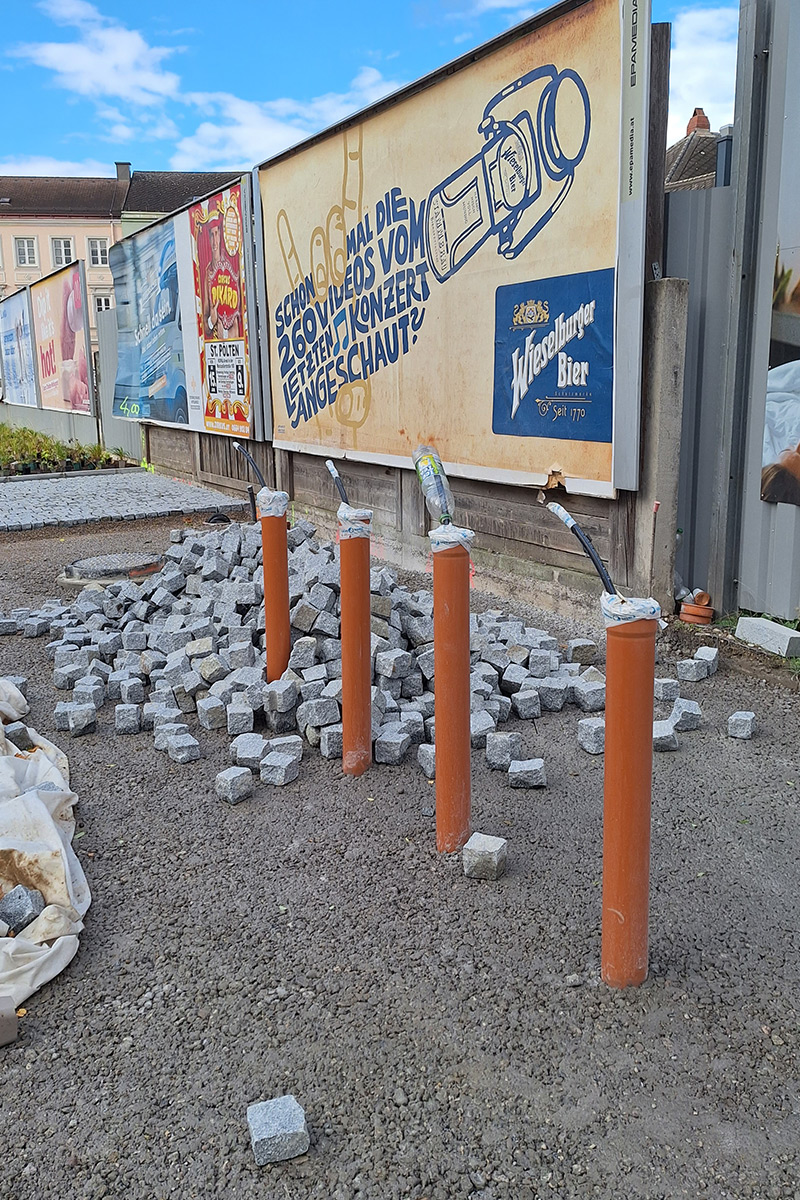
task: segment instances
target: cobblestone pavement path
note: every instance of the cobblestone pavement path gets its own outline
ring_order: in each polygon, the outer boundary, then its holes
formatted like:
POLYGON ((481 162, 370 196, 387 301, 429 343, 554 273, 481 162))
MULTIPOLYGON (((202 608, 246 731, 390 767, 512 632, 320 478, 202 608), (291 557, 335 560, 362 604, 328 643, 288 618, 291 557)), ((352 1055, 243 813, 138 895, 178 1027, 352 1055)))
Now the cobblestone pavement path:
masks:
POLYGON ((109 519, 135 519, 219 511, 240 511, 243 507, 242 501, 205 487, 144 471, 126 470, 109 474, 88 474, 70 478, 41 478, 33 480, 12 480, 0 485, 0 530, 11 532, 51 526, 73 526, 109 519))

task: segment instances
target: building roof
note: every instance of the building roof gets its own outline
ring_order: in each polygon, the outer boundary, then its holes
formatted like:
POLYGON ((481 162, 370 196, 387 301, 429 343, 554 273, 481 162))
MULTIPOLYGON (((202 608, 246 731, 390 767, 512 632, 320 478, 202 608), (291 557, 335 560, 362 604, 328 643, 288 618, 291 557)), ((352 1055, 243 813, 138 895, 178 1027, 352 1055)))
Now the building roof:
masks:
POLYGON ((701 189, 714 186, 716 175, 717 144, 721 134, 706 130, 697 129, 667 149, 666 160, 665 191, 669 191, 701 189))
POLYGON ((134 171, 123 206, 126 213, 170 213, 209 193, 222 188, 241 177, 242 172, 186 172, 134 171))
POLYGON ((0 176, 0 216, 29 217, 75 217, 119 219, 128 182, 117 178, 75 177, 0 176))

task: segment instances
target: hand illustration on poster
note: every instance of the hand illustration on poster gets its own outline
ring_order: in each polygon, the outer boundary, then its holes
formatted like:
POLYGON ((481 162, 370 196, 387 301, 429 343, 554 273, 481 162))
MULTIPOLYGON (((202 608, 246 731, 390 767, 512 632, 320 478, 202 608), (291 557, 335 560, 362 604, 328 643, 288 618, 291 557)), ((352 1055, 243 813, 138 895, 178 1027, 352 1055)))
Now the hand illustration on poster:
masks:
POLYGON ((244 261, 243 226, 240 185, 237 185, 191 207, 189 211, 200 361, 204 395, 203 427, 210 431, 249 437, 251 412, 246 305, 244 291, 244 261))
MULTIPOLYGON (((277 233, 289 285, 294 296, 303 288, 308 292, 309 280, 313 286, 313 295, 323 327, 328 325, 328 312, 335 304, 334 288, 343 290, 351 253, 356 244, 354 230, 363 229, 363 195, 362 128, 346 130, 342 136, 343 162, 340 204, 331 205, 324 223, 312 231, 309 248, 310 274, 306 275, 299 256, 286 210, 281 210, 277 218, 277 233)), ((371 387, 368 377, 356 375, 349 365, 356 355, 352 352, 348 360, 347 377, 337 389, 335 413, 340 424, 353 429, 353 442, 357 446, 357 431, 366 421, 370 411, 371 387)), ((345 309, 340 306, 334 317, 331 338, 326 335, 325 345, 334 361, 348 350, 351 344, 345 309)), ((289 352, 288 342, 283 342, 285 357, 289 352)))

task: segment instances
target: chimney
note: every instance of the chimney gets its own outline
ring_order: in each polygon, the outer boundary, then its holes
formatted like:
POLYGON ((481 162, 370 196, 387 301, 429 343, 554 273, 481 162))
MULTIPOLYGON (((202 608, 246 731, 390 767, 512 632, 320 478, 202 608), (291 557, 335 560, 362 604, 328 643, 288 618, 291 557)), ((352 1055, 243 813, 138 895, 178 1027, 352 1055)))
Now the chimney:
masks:
POLYGON ((118 181, 126 184, 130 184, 131 174, 131 166, 130 162, 115 162, 116 172, 116 176, 118 181))
POLYGON ((687 137, 696 131, 705 132, 711 129, 709 120, 705 114, 703 108, 695 108, 694 112, 687 126, 687 137))

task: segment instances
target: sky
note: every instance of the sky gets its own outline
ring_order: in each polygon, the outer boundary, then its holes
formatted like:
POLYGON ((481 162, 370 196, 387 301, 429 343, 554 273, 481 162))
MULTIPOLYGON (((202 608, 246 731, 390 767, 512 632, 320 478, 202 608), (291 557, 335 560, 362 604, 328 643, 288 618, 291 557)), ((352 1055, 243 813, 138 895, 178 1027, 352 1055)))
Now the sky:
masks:
MULTIPOLYGON (((115 161, 131 161, 134 170, 224 170, 250 167, 450 61, 549 5, 523 0, 417 0, 391 5, 359 0, 306 0, 302 5, 281 0, 240 0, 232 4, 200 5, 193 0, 141 0, 131 5, 112 0, 18 0, 4 4, 0 50, 0 110, 4 115, 0 145, 0 175, 113 175, 115 161)), ((738 4, 653 0, 653 20, 673 22, 669 144, 681 138, 695 106, 703 106, 714 130, 733 120, 738 4)))

